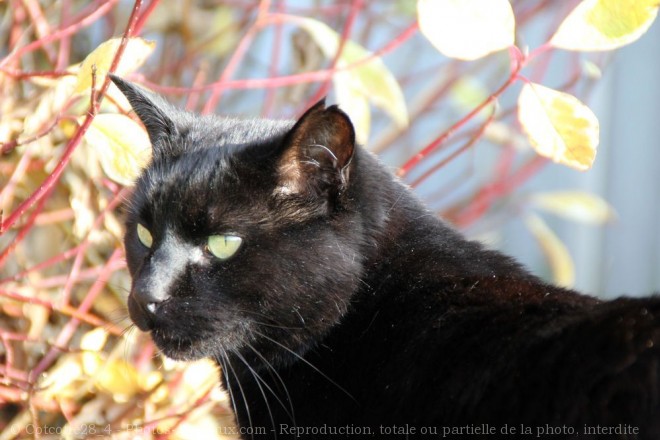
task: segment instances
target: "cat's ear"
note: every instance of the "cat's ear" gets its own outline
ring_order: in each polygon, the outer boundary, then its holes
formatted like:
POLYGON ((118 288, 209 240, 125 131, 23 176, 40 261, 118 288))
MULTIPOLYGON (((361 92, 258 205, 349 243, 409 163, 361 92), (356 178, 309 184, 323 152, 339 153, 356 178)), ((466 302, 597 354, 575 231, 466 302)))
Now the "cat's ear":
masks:
POLYGON ((167 141, 173 139, 178 133, 173 117, 176 110, 172 107, 158 95, 152 94, 129 82, 111 73, 110 77, 113 82, 125 96, 136 114, 145 126, 153 148, 155 153, 160 153, 172 143, 167 141))
POLYGON ((309 195, 310 193, 323 194, 333 193, 338 194, 344 191, 348 185, 350 164, 355 148, 355 134, 353 126, 348 116, 335 105, 325 108, 325 98, 306 111, 284 138, 284 151, 279 164, 279 192, 283 194, 294 194, 309 195))

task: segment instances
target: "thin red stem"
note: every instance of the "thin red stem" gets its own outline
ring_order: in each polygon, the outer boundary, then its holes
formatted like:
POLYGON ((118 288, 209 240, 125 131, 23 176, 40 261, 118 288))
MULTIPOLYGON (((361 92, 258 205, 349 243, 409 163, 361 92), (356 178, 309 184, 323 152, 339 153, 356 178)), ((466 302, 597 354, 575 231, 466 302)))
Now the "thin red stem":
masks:
POLYGON ((507 90, 518 78, 518 74, 523 66, 523 63, 518 62, 506 82, 491 95, 448 129, 422 149, 422 150, 402 165, 397 174, 400 177, 404 177, 417 165, 470 120, 488 106, 495 102, 503 92, 507 90))
MULTIPOLYGON (((94 301, 102 291, 106 285, 111 275, 115 270, 115 260, 121 257, 122 253, 121 249, 115 249, 115 250, 105 265, 98 278, 89 291, 77 309, 77 313, 82 314, 87 314, 91 308, 94 301)), ((58 348, 51 348, 35 367, 30 372, 30 382, 34 383, 37 378, 56 360, 60 352, 58 348)), ((73 319, 69 320, 60 332, 55 341, 56 346, 67 346, 71 338, 74 334, 80 323, 79 319, 74 317, 73 319)))
POLYGON ((0 69, 26 54, 44 46, 45 45, 74 34, 80 30, 94 23, 101 17, 109 12, 119 0, 107 0, 105 3, 97 8, 92 9, 89 15, 79 20, 64 28, 58 30, 25 46, 16 49, 0 62, 0 69))
POLYGON ((473 136, 464 144, 446 158, 442 160, 425 172, 411 183, 410 186, 414 188, 418 186, 425 180, 463 153, 467 151, 482 137, 484 132, 494 119, 495 113, 495 107, 486 121, 482 124, 473 136))
MULTIPOLYGON (((119 336, 123 330, 113 324, 107 322, 95 315, 80 310, 70 306, 58 306, 48 301, 34 297, 30 297, 14 292, 4 290, 0 290, 0 296, 6 298, 23 303, 39 306, 79 320, 88 324, 98 327, 102 327, 111 333, 119 336)), ((115 262, 109 266, 112 271, 118 270, 122 267, 115 262)))
POLYGON ((7 259, 11 254, 11 253, 21 241, 25 238, 32 228, 38 214, 43 210, 45 203, 48 199, 48 195, 54 190, 54 185, 47 190, 42 198, 38 201, 37 205, 33 210, 25 223, 19 232, 14 238, 0 253, 0 267, 2 267, 7 259))
POLYGON ((217 87, 221 87, 225 89, 250 89, 273 88, 288 86, 306 83, 323 81, 327 79, 331 79, 336 72, 347 71, 357 68, 386 53, 390 52, 398 47, 414 35, 417 29, 416 23, 407 28, 395 39, 391 41, 379 50, 364 58, 351 64, 333 69, 329 69, 271 78, 231 80, 221 80, 217 82, 197 87, 178 87, 164 86, 145 80, 140 81, 150 88, 158 92, 168 94, 187 94, 192 92, 196 92, 212 90, 217 87))
MULTIPOLYGON (((99 108, 104 95, 109 85, 110 78, 106 76, 104 84, 96 95, 92 89, 92 97, 90 107, 85 119, 67 145, 63 154, 53 171, 39 187, 39 188, 20 204, 18 208, 4 221, 0 225, 0 235, 10 228, 31 206, 43 198, 59 179, 62 173, 66 167, 73 153, 82 140, 84 135, 89 128, 99 108)), ((128 42, 128 38, 133 35, 134 28, 142 2, 142 0, 136 0, 128 23, 120 44, 109 69, 109 73, 115 71, 128 42)), ((117 0, 109 0, 107 4, 111 3, 117 0)))
POLYGON ((202 114, 213 112, 220 100, 222 92, 227 88, 225 84, 233 75, 239 66, 256 35, 263 27, 266 23, 265 18, 267 16, 270 0, 261 0, 259 7, 257 18, 243 37, 232 55, 228 63, 215 86, 211 88, 211 94, 202 110, 202 114))
POLYGON ((115 209, 125 198, 128 193, 129 189, 124 189, 116 194, 95 220, 92 226, 80 244, 77 248, 74 261, 61 294, 61 298, 62 304, 67 304, 69 303, 71 291, 73 287, 78 281, 86 250, 87 250, 90 244, 89 238, 92 232, 96 230, 102 223, 107 213, 115 209))
MULTIPOLYGON (((355 22, 356 17, 363 7, 363 3, 362 0, 351 0, 351 8, 343 28, 340 38, 337 50, 331 62, 329 69, 331 71, 336 71, 337 66, 345 47, 347 41, 348 41, 355 22)), ((330 79, 328 78, 322 82, 321 86, 313 96, 309 99, 309 105, 312 105, 328 94, 331 84, 330 79)))
MULTIPOLYGON (((276 25, 274 32, 273 47, 273 54, 270 63, 268 75, 269 77, 273 77, 277 76, 281 58, 281 54, 283 30, 283 24, 280 23, 276 25)), ((276 90, 272 89, 267 89, 262 110, 262 116, 266 116, 270 114, 275 102, 276 90)), ((278 0, 276 6, 277 13, 283 13, 285 6, 285 0, 278 0)))
POLYGON ((161 0, 151 0, 151 1, 140 15, 135 24, 134 29, 132 35, 137 35, 141 33, 142 29, 146 23, 147 20, 151 15, 159 4, 161 0))

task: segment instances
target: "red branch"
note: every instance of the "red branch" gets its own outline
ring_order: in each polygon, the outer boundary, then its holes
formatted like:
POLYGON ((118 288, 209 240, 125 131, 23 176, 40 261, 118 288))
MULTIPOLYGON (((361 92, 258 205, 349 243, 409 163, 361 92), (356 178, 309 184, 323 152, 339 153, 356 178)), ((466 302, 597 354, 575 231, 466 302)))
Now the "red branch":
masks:
MULTIPOLYGON (((357 16, 363 7, 363 0, 352 0, 350 12, 345 22, 339 42, 339 45, 329 68, 330 71, 335 71, 349 37, 357 16)), ((309 100, 308 106, 311 106, 322 98, 327 95, 331 84, 328 78, 326 79, 316 93, 309 100)))
POLYGON ((420 185, 425 180, 457 157, 471 148, 482 137, 484 132, 494 119, 496 111, 496 107, 493 107, 492 111, 487 120, 483 123, 472 137, 463 145, 447 157, 429 169, 411 183, 410 186, 414 188, 420 185))
POLYGON ((507 81, 491 95, 448 129, 422 149, 422 150, 402 165, 397 174, 400 177, 404 177, 416 166, 424 159, 435 150, 458 130, 485 108, 495 102, 503 92, 507 90, 518 78, 518 75, 524 64, 517 59, 515 54, 511 57, 517 61, 507 81))
MULTIPOLYGON (((89 128, 99 108, 110 81, 107 75, 104 83, 98 94, 92 97, 92 102, 89 110, 83 122, 74 135, 68 143, 62 156, 53 171, 39 187, 39 188, 20 204, 16 210, 5 220, 0 225, 0 235, 10 228, 31 206, 43 198, 59 179, 62 173, 66 167, 73 153, 82 140, 84 135, 89 128)), ((125 31, 117 51, 110 66, 109 72, 114 72, 118 65, 129 39, 133 34, 134 27, 138 17, 138 12, 142 4, 142 0, 136 0, 135 4, 125 31)), ((109 0, 107 4, 115 1, 117 0, 109 0)), ((92 88, 92 96, 95 92, 92 88)))
POLYGON ((25 46, 13 50, 13 52, 0 62, 0 69, 27 53, 35 50, 45 45, 76 33, 81 29, 94 23, 101 17, 110 11, 119 0, 108 0, 97 8, 93 8, 87 16, 79 20, 74 21, 74 23, 68 26, 58 30, 25 46))
POLYGON ((271 78, 252 79, 230 80, 223 80, 202 86, 194 87, 178 87, 164 86, 144 80, 141 82, 150 88, 158 92, 168 94, 188 94, 192 92, 201 92, 211 90, 217 87, 225 89, 251 89, 274 88, 321 81, 331 79, 336 72, 347 71, 359 67, 384 54, 391 52, 413 36, 417 30, 417 24, 413 23, 403 31, 394 39, 377 51, 366 57, 349 65, 332 69, 321 70, 271 78))

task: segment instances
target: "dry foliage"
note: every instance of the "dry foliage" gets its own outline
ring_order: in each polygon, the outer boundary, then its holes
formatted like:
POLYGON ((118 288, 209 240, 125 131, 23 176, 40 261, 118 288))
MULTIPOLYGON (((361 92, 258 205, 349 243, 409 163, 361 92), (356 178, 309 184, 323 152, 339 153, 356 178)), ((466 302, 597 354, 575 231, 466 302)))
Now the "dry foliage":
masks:
MULTIPOLYGON (((181 365, 162 358, 147 336, 132 330, 124 305, 130 286, 122 249, 122 204, 138 171, 149 159, 148 138, 124 99, 105 77, 113 71, 167 95, 193 111, 293 116, 329 92, 353 117, 360 140, 399 165, 399 175, 415 187, 429 184, 429 177, 480 142, 497 146, 496 172, 474 183, 473 188, 444 208, 442 212, 460 226, 487 220, 497 200, 508 197, 550 159, 583 170, 592 166, 598 142, 598 120, 573 94, 585 95, 607 56, 578 52, 610 50, 638 39, 656 18, 658 1, 571 1, 559 8, 554 1, 433 0, 378 2, 348 0, 292 2, 281 0, 136 1, 133 5, 115 0, 12 0, 0 2, 0 210, 0 403, 0 439, 32 437, 57 438, 99 437, 132 438, 138 430, 145 438, 233 438, 233 419, 218 384, 218 371, 209 361, 181 365), (541 85, 553 54, 566 50, 573 67, 559 91, 541 85), (514 37, 547 15, 553 25, 547 41, 530 52, 514 37), (429 53, 431 45, 443 54, 421 68, 392 61, 401 54, 429 53), (494 104, 517 83, 525 83, 519 98, 494 104), (427 140, 426 145, 409 145, 410 134, 427 140), (447 114, 436 109, 439 102, 453 110, 447 114)), ((556 213, 578 221, 601 222, 611 218, 611 211, 600 198, 571 192, 528 197, 529 209, 556 213)), ((572 283, 571 258, 538 214, 530 214, 527 224, 549 256, 557 282, 572 283)), ((458 185, 454 182, 433 191, 439 200, 458 185)), ((475 179, 470 168, 459 174, 462 181, 475 179)))

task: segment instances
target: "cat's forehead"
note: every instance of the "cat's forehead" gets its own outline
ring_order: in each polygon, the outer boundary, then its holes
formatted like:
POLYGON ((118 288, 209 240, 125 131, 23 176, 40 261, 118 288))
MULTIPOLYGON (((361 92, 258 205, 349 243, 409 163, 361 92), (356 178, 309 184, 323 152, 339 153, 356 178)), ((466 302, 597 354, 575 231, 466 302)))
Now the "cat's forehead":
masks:
POLYGON ((295 121, 234 118, 221 117, 216 115, 209 115, 202 117, 196 116, 192 117, 187 113, 184 119, 176 122, 179 129, 179 136, 172 142, 179 143, 179 147, 185 151, 193 149, 203 149, 213 147, 222 147, 234 149, 276 140, 288 131, 295 121))
POLYGON ((146 186, 149 193, 152 197, 160 193, 182 192, 188 189, 202 195, 207 191, 210 185, 216 185, 227 179, 232 177, 232 156, 227 148, 217 147, 211 147, 200 149, 191 149, 180 154, 160 157, 151 164, 145 171, 139 184, 146 186))
POLYGON ((155 161, 147 168, 138 182, 133 202, 133 211, 141 218, 148 218, 154 223, 166 224, 178 230, 210 232, 219 228, 252 223, 264 217, 267 210, 268 184, 269 172, 263 167, 254 167, 246 168, 236 152, 226 147, 211 147, 204 149, 195 149, 174 157, 165 157, 155 161))

